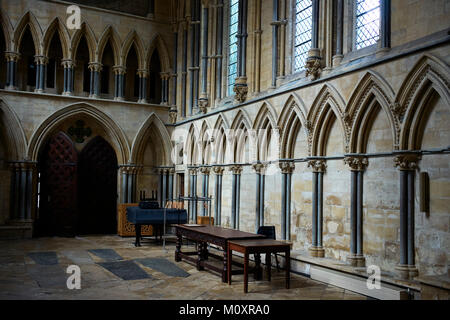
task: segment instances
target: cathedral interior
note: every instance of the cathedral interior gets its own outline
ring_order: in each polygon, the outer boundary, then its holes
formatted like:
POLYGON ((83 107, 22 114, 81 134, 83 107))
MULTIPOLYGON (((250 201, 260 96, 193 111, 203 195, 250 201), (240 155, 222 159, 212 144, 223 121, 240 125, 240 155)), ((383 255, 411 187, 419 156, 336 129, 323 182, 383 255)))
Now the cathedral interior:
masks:
MULTIPOLYGON (((163 204, 177 197, 211 197, 207 206, 200 202, 184 202, 190 224, 207 217, 217 226, 254 233, 262 226, 275 226, 276 239, 291 243, 292 289, 284 290, 281 270, 271 284, 251 282, 248 290, 254 299, 275 299, 330 298, 336 299, 383 298, 383 294, 414 299, 450 299, 450 4, 449 0, 109 0, 1 0, 0 5, 0 271, 0 299, 41 299, 45 290, 60 298, 155 299, 240 299, 242 278, 230 287, 208 272, 198 272, 191 264, 173 262, 174 243, 168 243, 169 254, 159 245, 135 248, 124 234, 123 207, 140 202, 144 192, 163 204), (126 278, 108 273, 106 264, 115 262, 114 253, 126 268, 136 264, 147 276, 138 279, 131 290, 126 278), (68 293, 63 267, 80 263, 86 289, 68 293), (365 282, 374 268, 380 272, 384 293, 356 289, 358 281, 365 282), (164 256, 174 275, 151 267, 164 256), (314 279, 319 269, 329 281, 314 279), (126 291, 108 291, 115 284, 126 291)), ((279 255, 281 267, 287 262, 279 255)))

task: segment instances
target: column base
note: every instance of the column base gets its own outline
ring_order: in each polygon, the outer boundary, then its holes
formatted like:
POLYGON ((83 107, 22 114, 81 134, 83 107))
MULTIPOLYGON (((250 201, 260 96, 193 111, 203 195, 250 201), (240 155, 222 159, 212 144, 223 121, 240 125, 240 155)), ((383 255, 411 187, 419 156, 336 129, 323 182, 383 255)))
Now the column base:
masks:
POLYGON ((332 66, 335 67, 339 66, 341 63, 343 59, 343 55, 334 55, 332 58, 332 66))
POLYGON ((323 247, 319 247, 311 246, 309 249, 310 255, 313 257, 324 257, 324 251, 323 247))
POLYGON ((365 258, 363 255, 353 254, 352 254, 347 257, 347 261, 352 265, 350 266, 357 267, 365 267, 365 258))
POLYGON ((5 90, 17 90, 19 89, 15 86, 5 86, 5 90))
POLYGON ((61 94, 64 96, 72 96, 73 94, 73 92, 66 92, 68 91, 64 92, 61 94))
POLYGON ((404 265, 400 264, 395 267, 397 274, 400 279, 407 280, 411 280, 415 277, 418 276, 418 270, 416 266, 414 265, 404 265))
POLYGON ((122 97, 114 97, 114 101, 124 101, 126 100, 122 97))
POLYGON ((136 102, 141 103, 145 104, 148 103, 146 99, 140 99, 136 102))
POLYGON ((44 90, 42 89, 35 89, 34 92, 37 93, 44 93, 44 90))
POLYGON ((96 99, 100 98, 99 97, 99 96, 95 94, 91 94, 90 93, 89 98, 96 99))

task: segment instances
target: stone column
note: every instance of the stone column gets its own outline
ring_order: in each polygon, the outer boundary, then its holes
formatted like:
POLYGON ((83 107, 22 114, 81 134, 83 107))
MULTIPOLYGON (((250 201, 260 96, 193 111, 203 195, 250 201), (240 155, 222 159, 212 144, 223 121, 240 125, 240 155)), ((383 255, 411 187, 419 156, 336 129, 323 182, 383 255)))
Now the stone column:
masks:
MULTIPOLYGON (((210 168, 208 167, 202 167, 200 170, 203 175, 202 194, 203 197, 208 197, 209 195, 209 180, 210 168)), ((209 211, 208 212, 209 208, 208 209, 203 205, 202 206, 202 216, 207 216, 209 211)), ((207 206, 212 205, 208 202, 204 202, 202 203, 204 204, 207 203, 207 206)))
MULTIPOLYGON (((174 198, 173 193, 174 179, 175 169, 173 168, 169 168, 168 171, 168 199, 172 199, 174 198)), ((174 200, 169 200, 172 201, 174 200)))
POLYGON ((21 162, 15 162, 11 163, 11 197, 10 201, 11 205, 10 218, 8 222, 9 224, 27 227, 26 238, 31 238, 32 234, 32 226, 33 222, 32 218, 33 204, 33 191, 35 182, 36 162, 25 161, 21 162))
POLYGON ((137 74, 139 77, 139 94, 138 103, 147 103, 147 82, 149 74, 148 70, 144 69, 139 69, 138 71, 137 69, 137 74))
POLYGON ((100 73, 102 70, 102 64, 97 62, 90 62, 88 66, 88 67, 90 71, 90 92, 89 97, 92 98, 98 98, 100 94, 100 73))
POLYGON ((259 227, 264 225, 264 200, 265 190, 264 186, 265 178, 264 172, 265 174, 266 165, 262 163, 256 163, 252 165, 256 173, 256 201, 255 224, 255 233, 257 232, 259 227))
POLYGON ((380 5, 380 12, 381 16, 380 27, 380 33, 381 49, 383 50, 390 48, 391 44, 391 0, 381 0, 380 5))
POLYGON ((168 94, 169 90, 168 87, 169 83, 170 73, 166 72, 161 72, 160 75, 162 83, 161 94, 161 105, 168 105, 168 94))
POLYGON ((182 75, 181 82, 181 117, 186 117, 186 110, 187 78, 187 49, 188 45, 187 41, 188 37, 188 29, 187 31, 188 22, 185 22, 181 25, 183 25, 183 32, 182 37, 183 35, 182 56, 182 68, 181 77, 182 75))
POLYGON ((247 33, 247 13, 248 7, 247 0, 239 0, 239 13, 238 28, 238 32, 236 36, 238 40, 237 74, 237 76, 233 89, 235 93, 235 99, 241 103, 245 101, 247 97, 248 89, 246 71, 246 61, 247 33))
POLYGON ((17 90, 16 82, 17 74, 17 62, 20 57, 20 54, 16 52, 5 52, 5 56, 7 63, 7 67, 6 84, 5 89, 10 90, 17 90))
POLYGON ((215 166, 214 165, 213 170, 216 176, 215 193, 215 224, 220 226, 221 224, 221 216, 222 196, 222 179, 224 168, 220 166, 215 166))
POLYGON ((48 63, 48 57, 42 56, 37 55, 36 57, 35 55, 36 71, 36 83, 35 92, 39 93, 43 93, 45 90, 45 83, 46 67, 48 63))
POLYGON ((114 100, 119 101, 124 101, 124 76, 126 72, 126 68, 123 66, 113 66, 113 71, 115 75, 115 89, 114 100))
POLYGON ((332 59, 333 63, 333 66, 339 66, 343 58, 343 21, 344 17, 343 4, 344 0, 337 0, 336 24, 336 42, 335 51, 332 59))
POLYGON ((201 90, 198 102, 199 109, 201 113, 206 113, 209 105, 208 97, 207 92, 207 78, 208 52, 208 22, 209 24, 208 17, 208 6, 207 1, 203 1, 202 16, 202 20, 201 27, 202 25, 201 36, 202 41, 201 74, 201 90))
POLYGON ((294 162, 283 161, 279 163, 282 175, 282 184, 281 188, 282 193, 281 210, 281 238, 284 240, 290 240, 291 220, 291 213, 290 209, 291 205, 291 180, 292 174, 295 168, 294 162))
POLYGON ((309 50, 305 68, 306 68, 306 76, 309 76, 312 81, 318 78, 322 69, 321 65, 321 61, 320 50, 318 47, 319 37, 319 18, 320 14, 319 9, 319 0, 312 0, 312 28, 311 49, 309 50))
MULTIPOLYGON (((197 176, 198 168, 192 167, 193 168, 189 168, 190 182, 190 197, 196 198, 197 196, 197 176)), ((189 208, 191 220, 192 221, 196 224, 197 218, 197 202, 196 200, 188 202, 190 203, 189 208)))
POLYGON ((318 257, 324 257, 324 251, 322 242, 323 220, 323 175, 326 169, 326 164, 325 160, 321 159, 314 159, 308 161, 308 167, 312 167, 313 175, 313 185, 312 200, 313 204, 312 211, 312 244, 309 249, 311 256, 318 257))
POLYGON ((215 87, 216 89, 216 99, 222 99, 222 70, 223 48, 223 0, 217 0, 217 19, 216 24, 217 22, 216 29, 217 30, 216 35, 216 80, 215 78, 216 83, 215 87))
POLYGON ((367 157, 361 156, 348 156, 344 158, 344 163, 348 165, 351 171, 351 199, 350 222, 351 227, 350 244, 350 253, 347 259, 353 267, 365 267, 365 260, 363 252, 363 178, 364 172, 368 164, 368 160, 367 157))
POLYGON ((394 159, 395 166, 400 170, 400 262, 396 269, 400 278, 405 279, 411 279, 418 275, 418 270, 415 264, 415 255, 414 232, 415 225, 414 221, 415 207, 414 197, 415 193, 415 170, 418 169, 418 162, 420 159, 420 154, 414 153, 405 153, 396 156, 394 159))
POLYGON ((122 178, 121 191, 121 199, 122 203, 134 203, 136 200, 136 189, 137 175, 141 167, 134 165, 122 165, 119 172, 122 178))
POLYGON ((274 89, 276 86, 276 80, 278 73, 278 28, 280 24, 278 20, 278 9, 279 11, 278 4, 278 0, 273 0, 273 21, 271 22, 272 28, 272 81, 271 85, 274 89))
POLYGON ((239 224, 240 194, 240 175, 242 171, 242 166, 240 165, 234 165, 230 167, 230 172, 231 170, 233 174, 232 181, 232 210, 231 215, 232 213, 231 220, 231 227, 235 229, 239 229, 239 224))
POLYGON ((148 8, 147 17, 150 18, 154 18, 155 8, 155 0, 148 0, 148 8))
POLYGON ((173 67, 173 73, 171 74, 172 84, 172 92, 171 103, 170 103, 172 107, 176 112, 177 100, 177 87, 178 67, 177 69, 178 61, 178 39, 177 24, 173 24, 174 45, 173 67))
POLYGON ((73 91, 74 86, 73 82, 74 74, 74 70, 75 64, 73 60, 69 59, 62 60, 62 63, 61 63, 64 68, 64 87, 62 95, 69 95, 67 96, 73 95, 73 91))

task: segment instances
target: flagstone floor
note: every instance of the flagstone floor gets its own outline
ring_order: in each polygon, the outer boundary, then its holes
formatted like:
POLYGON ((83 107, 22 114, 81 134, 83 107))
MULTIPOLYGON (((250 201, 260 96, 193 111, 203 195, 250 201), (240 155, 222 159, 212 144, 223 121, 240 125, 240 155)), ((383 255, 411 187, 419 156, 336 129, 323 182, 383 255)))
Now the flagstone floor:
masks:
POLYGON ((121 299, 175 299, 202 300, 225 299, 230 300, 239 299, 274 300, 365 299, 366 297, 346 290, 322 283, 297 274, 291 274, 291 289, 285 289, 284 271, 272 269, 272 281, 262 280, 256 281, 249 274, 249 294, 243 294, 243 275, 234 275, 232 286, 222 282, 218 275, 208 271, 197 271, 194 265, 187 262, 174 262, 175 242, 166 242, 166 251, 161 244, 157 244, 150 240, 144 241, 141 248, 134 247, 132 238, 105 235, 97 236, 92 235, 72 238, 39 238, 28 240, 0 240, 0 299, 121 299), (79 265, 81 273, 81 289, 67 289, 67 280, 70 275, 66 272, 69 265, 79 265))

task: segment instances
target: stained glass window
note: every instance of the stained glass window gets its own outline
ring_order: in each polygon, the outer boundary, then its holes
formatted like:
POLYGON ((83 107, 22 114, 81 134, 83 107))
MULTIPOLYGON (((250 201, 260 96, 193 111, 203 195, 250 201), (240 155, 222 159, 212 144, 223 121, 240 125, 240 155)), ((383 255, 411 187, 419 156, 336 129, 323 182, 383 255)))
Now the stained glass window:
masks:
POLYGON ((238 45, 237 42, 238 22, 239 0, 230 0, 230 8, 229 33, 229 37, 228 66, 228 95, 233 95, 233 88, 235 80, 237 73, 237 54, 238 56, 237 49, 238 45))
POLYGON ((294 72, 302 71, 304 68, 308 54, 308 52, 311 48, 312 28, 312 0, 296 0, 295 15, 294 36, 295 34, 294 43, 294 72))
POLYGON ((355 31, 355 45, 356 49, 360 49, 377 43, 380 35, 380 0, 356 0, 355 13, 356 18, 355 31))

